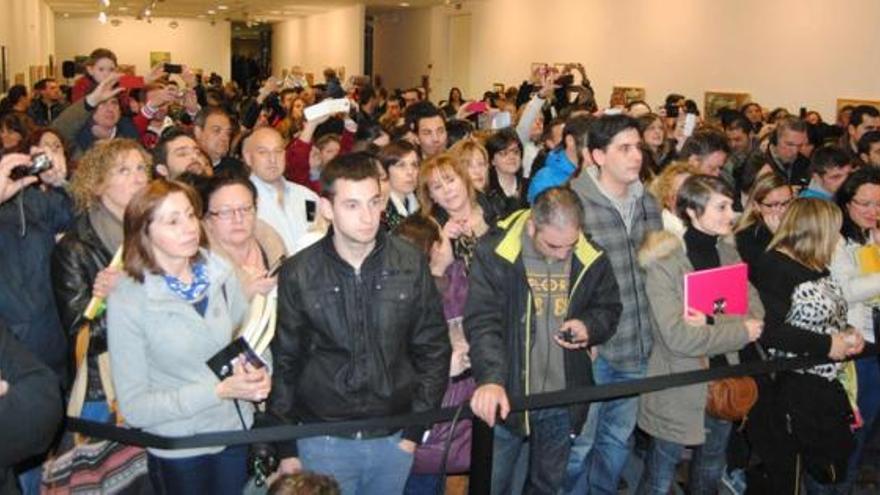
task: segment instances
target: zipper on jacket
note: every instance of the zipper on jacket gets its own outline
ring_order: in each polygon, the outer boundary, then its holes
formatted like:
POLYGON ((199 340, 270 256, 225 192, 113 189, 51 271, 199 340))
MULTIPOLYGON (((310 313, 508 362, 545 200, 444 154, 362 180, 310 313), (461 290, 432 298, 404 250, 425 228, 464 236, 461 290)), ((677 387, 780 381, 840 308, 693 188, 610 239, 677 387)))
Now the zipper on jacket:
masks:
MULTIPOLYGON (((530 347, 531 341, 530 337, 531 331, 531 326, 532 306, 533 302, 531 289, 529 289, 527 296, 527 305, 525 335, 525 351, 524 355, 525 363, 525 394, 526 396, 530 395, 530 347)), ((525 410, 525 432, 526 436, 530 436, 529 411, 525 410)))

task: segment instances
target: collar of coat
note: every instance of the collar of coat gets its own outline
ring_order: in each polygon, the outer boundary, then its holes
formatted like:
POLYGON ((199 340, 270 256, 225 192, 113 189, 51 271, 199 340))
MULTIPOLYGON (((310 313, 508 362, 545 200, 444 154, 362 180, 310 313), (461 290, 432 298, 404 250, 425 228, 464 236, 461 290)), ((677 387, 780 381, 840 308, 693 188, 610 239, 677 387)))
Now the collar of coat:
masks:
MULTIPOLYGON (((531 214, 531 210, 525 209, 515 212, 506 218, 498 222, 498 227, 505 231, 504 236, 495 249, 496 254, 511 263, 515 263, 522 250, 522 233, 531 214)), ((589 243, 583 233, 580 234, 572 255, 585 267, 589 267, 593 262, 601 256, 602 252, 589 243)))

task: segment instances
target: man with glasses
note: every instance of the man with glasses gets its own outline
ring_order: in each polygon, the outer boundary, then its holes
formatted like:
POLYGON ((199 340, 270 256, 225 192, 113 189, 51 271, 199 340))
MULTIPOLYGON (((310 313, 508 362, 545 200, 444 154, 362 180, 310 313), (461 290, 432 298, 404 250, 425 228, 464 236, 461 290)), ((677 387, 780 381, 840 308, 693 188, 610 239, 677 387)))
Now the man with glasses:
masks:
POLYGON ((245 163, 251 170, 250 178, 258 191, 257 200, 258 218, 273 227, 283 240, 288 254, 293 254, 297 246, 296 240, 306 234, 315 219, 318 196, 308 188, 286 180, 283 175, 285 168, 285 142, 278 131, 270 127, 261 127, 256 130, 244 141, 243 156, 245 163))

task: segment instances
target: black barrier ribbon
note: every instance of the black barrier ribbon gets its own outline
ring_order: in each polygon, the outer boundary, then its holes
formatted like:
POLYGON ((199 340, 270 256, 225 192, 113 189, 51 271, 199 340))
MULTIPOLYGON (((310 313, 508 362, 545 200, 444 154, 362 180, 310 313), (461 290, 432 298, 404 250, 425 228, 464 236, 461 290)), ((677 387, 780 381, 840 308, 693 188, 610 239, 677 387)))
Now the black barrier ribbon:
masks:
MULTIPOLYGON (((317 436, 335 436, 351 434, 363 430, 392 429, 450 421, 456 414, 457 406, 418 413, 386 417, 327 423, 312 423, 268 427, 249 430, 204 433, 185 437, 165 437, 127 428, 71 417, 67 417, 67 427, 72 431, 88 436, 111 440, 125 444, 151 448, 170 450, 278 442, 317 436)), ((722 367, 652 377, 605 385, 583 387, 511 399, 511 412, 571 405, 577 403, 604 401, 732 377, 758 375, 807 368, 830 361, 826 356, 803 356, 792 358, 754 362, 722 367)), ((473 412, 467 407, 459 414, 459 419, 472 418, 473 412)), ((862 353, 858 358, 878 355, 876 349, 870 353, 862 353)))

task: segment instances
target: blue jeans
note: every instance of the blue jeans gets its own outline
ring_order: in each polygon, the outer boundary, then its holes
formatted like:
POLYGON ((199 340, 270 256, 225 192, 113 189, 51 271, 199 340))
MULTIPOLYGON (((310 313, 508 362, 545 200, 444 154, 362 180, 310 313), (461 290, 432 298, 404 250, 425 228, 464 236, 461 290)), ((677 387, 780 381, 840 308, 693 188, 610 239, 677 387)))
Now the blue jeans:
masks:
POLYGON ((441 488, 441 480, 442 478, 440 474, 420 474, 410 473, 405 486, 403 495, 432 495, 437 494, 441 495, 445 493, 445 487, 441 488))
MULTIPOLYGON (((705 415, 705 425, 706 435, 704 444, 696 447, 690 464, 689 491, 690 495, 714 495, 719 492, 719 485, 726 466, 726 449, 732 423, 705 415)), ((674 479, 677 465, 686 446, 658 438, 652 437, 645 459, 645 468, 637 491, 637 495, 667 495, 674 479)))
MULTIPOLYGON (((566 479, 563 487, 566 494, 590 494, 616 495, 620 476, 631 450, 630 438, 635 427, 638 408, 638 396, 606 402, 592 404, 584 428, 574 441, 566 470, 566 479)), ((615 369, 601 356, 595 360, 593 367, 594 382, 598 385, 615 383, 644 378, 646 374, 646 364, 642 364, 638 371, 620 371, 615 369)))
POLYGON ((248 446, 232 446, 218 453, 184 458, 162 458, 148 453, 148 465, 150 480, 156 495, 198 495, 208 493, 226 495, 240 495, 247 481, 247 463, 248 446))
POLYGON ((406 452, 399 447, 402 436, 398 433, 390 436, 367 439, 353 439, 325 436, 301 439, 297 441, 300 459, 304 469, 334 477, 340 486, 342 495, 383 494, 402 494, 412 465, 414 455, 406 452))
POLYGON ((524 494, 539 493, 555 494, 561 488, 565 472, 565 465, 570 449, 570 435, 571 425, 570 416, 566 408, 532 410, 529 414, 530 435, 527 439, 516 434, 503 425, 495 426, 494 433, 492 479, 492 494, 518 493, 525 475, 524 494), (521 462, 524 447, 528 447, 526 463, 521 462))

